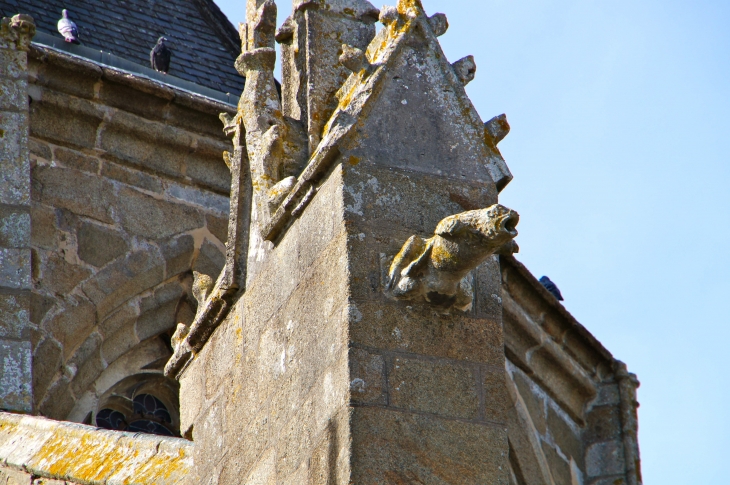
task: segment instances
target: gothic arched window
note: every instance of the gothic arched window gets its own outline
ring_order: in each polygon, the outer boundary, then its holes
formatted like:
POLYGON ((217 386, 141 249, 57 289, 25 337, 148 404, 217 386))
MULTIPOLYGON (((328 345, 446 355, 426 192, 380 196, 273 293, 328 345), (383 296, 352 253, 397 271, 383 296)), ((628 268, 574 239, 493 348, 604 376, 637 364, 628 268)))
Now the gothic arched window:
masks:
POLYGON ((166 378, 143 375, 126 378, 120 382, 108 393, 100 399, 98 410, 93 417, 94 424, 99 427, 111 430, 148 433, 166 436, 179 436, 179 418, 177 414, 177 389, 166 378))

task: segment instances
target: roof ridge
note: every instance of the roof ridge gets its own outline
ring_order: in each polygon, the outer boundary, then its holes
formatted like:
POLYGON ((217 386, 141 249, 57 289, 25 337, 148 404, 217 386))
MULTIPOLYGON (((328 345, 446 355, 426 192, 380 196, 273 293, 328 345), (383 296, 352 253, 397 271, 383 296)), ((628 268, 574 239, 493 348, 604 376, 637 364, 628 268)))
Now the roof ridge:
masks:
POLYGON ((240 39, 238 31, 225 14, 220 9, 216 3, 212 0, 192 0, 198 9, 211 23, 214 28, 221 35, 228 45, 234 55, 240 54, 240 39))

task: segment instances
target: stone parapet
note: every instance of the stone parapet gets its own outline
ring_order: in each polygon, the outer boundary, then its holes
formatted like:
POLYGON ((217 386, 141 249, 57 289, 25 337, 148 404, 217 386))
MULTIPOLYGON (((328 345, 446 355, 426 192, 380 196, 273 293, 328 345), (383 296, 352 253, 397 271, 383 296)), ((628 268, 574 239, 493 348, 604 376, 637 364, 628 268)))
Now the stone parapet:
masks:
POLYGON ((52 484, 56 485, 81 483, 88 485, 126 484, 133 485, 167 485, 180 484, 191 470, 194 445, 186 440, 148 435, 102 430, 88 426, 60 422, 39 418, 0 413, 0 479, 11 477, 8 483, 34 485, 52 484))

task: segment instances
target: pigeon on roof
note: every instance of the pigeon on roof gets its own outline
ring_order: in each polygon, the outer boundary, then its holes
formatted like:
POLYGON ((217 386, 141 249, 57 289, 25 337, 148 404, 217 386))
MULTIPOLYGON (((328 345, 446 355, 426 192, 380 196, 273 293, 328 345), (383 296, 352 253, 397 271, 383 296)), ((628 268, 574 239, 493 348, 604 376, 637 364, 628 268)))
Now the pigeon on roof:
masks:
POLYGON ((75 23, 68 18, 68 12, 65 8, 62 11, 62 18, 58 21, 57 25, 57 29, 59 33, 63 36, 66 42, 77 44, 80 44, 77 27, 75 23))
POLYGON ((557 300, 562 301, 564 300, 558 287, 546 276, 542 276, 539 281, 557 300))
POLYGON ((165 44, 166 38, 164 37, 160 37, 150 53, 150 60, 152 68, 159 72, 167 74, 169 70, 172 52, 165 44))

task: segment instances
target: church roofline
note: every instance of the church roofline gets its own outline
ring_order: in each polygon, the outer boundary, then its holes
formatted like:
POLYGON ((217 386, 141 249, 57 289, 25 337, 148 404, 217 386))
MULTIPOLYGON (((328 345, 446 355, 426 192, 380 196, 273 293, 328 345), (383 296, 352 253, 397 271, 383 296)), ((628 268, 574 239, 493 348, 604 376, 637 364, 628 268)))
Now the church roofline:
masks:
MULTIPOLYGON (((567 310, 539 281, 529 270, 524 264, 519 261, 513 256, 500 256, 500 264, 515 270, 528 284, 535 294, 543 300, 543 302, 556 311, 563 321, 597 353, 602 358, 612 364, 617 361, 610 351, 603 346, 600 341, 567 310)), ((504 281, 505 286, 509 289, 510 281, 504 281)), ((566 342, 565 346, 570 346, 566 342)))
POLYGON ((240 96, 214 90, 192 82, 170 75, 164 75, 146 67, 107 52, 99 51, 87 47, 70 44, 54 36, 41 32, 36 32, 31 46, 37 50, 41 58, 51 61, 62 59, 64 64, 72 64, 80 67, 89 63, 99 66, 105 72, 124 75, 132 86, 136 85, 141 86, 157 85, 193 95, 220 106, 219 110, 230 112, 234 111, 240 96))

